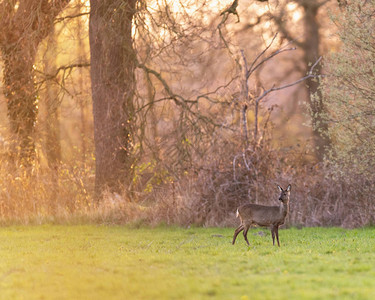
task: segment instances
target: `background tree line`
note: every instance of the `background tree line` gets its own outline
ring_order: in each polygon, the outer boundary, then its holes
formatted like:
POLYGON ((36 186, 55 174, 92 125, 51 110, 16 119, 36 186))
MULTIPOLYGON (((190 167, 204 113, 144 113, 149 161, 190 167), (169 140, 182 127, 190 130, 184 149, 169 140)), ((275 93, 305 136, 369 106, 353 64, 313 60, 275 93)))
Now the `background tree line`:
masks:
POLYGON ((372 132, 374 128, 372 87, 373 43, 369 25, 373 20, 374 1, 339 2, 335 1, 229 1, 219 5, 213 1, 96 1, 0 1, 2 71, 3 105, 0 213, 4 219, 66 218, 77 215, 125 222, 135 218, 157 222, 231 225, 233 207, 245 201, 272 202, 275 183, 293 183, 295 196, 290 222, 294 224, 356 226, 373 222, 371 195, 374 189, 372 171, 374 147, 372 132))

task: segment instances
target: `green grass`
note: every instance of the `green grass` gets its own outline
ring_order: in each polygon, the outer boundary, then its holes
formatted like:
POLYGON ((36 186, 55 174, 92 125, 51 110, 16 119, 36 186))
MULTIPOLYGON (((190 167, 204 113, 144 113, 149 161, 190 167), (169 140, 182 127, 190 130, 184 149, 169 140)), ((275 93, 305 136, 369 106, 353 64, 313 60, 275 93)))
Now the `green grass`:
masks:
POLYGON ((281 249, 273 246, 268 229, 254 229, 249 232, 250 247, 246 246, 241 233, 238 237, 235 247, 231 245, 233 229, 209 228, 194 228, 188 229, 163 227, 138 229, 118 226, 63 226, 46 225, 42 226, 13 226, 0 228, 0 299, 277 299, 375 299, 375 251, 374 228, 347 230, 339 228, 309 228, 280 230, 281 249), (257 235, 262 230, 266 236, 257 235))

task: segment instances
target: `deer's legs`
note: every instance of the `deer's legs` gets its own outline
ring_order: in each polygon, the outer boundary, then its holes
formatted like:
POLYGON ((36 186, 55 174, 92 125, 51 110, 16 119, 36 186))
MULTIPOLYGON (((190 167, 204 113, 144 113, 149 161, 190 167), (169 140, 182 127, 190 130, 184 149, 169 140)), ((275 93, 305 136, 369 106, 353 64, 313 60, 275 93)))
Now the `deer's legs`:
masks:
POLYGON ((246 225, 243 232, 244 238, 248 245, 250 245, 247 237, 247 234, 250 227, 250 225, 246 225))
POLYGON ((236 238, 239 233, 243 230, 244 230, 244 227, 242 223, 235 231, 234 234, 232 243, 234 246, 236 238))
POLYGON ((275 232, 278 245, 280 247, 279 239, 278 230, 278 226, 275 227, 275 232))
POLYGON ((273 225, 271 228, 272 239, 273 241, 273 245, 275 245, 275 228, 273 225))

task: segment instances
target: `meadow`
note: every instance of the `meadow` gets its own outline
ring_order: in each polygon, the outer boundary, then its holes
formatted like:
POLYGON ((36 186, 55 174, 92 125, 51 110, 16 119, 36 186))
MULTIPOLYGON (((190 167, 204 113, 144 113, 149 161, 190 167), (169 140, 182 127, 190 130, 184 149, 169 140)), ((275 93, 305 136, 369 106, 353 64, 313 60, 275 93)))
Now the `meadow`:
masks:
POLYGON ((215 228, 147 227, 103 225, 39 225, 35 226, 9 226, 0 228, 0 299, 243 299, 375 299, 375 293, 375 242, 374 238, 375 228, 348 229, 338 228, 293 228, 280 230, 281 248, 273 246, 269 230, 260 228, 250 229, 248 237, 251 244, 249 248, 240 234, 235 245, 231 244, 233 228, 215 228))

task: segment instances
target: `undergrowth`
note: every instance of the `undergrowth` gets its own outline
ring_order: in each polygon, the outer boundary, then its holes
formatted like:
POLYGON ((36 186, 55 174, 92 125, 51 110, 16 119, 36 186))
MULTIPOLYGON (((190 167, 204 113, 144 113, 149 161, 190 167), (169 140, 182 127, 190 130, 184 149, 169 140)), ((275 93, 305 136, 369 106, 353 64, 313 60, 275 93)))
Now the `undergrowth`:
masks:
POLYGON ((290 183, 292 187, 289 214, 285 226, 339 226, 351 228, 374 224, 375 207, 372 195, 375 193, 375 181, 370 178, 340 174, 327 164, 301 161, 298 155, 291 152, 285 153, 272 147, 268 143, 244 152, 235 151, 236 147, 219 148, 217 145, 198 170, 194 169, 174 180, 160 181, 159 184, 147 182, 121 194, 105 192, 99 201, 93 200, 94 182, 94 170, 92 165, 80 165, 76 162, 62 165, 53 170, 36 165, 33 170, 27 172, 21 168, 10 172, 7 163, 0 164, 0 224, 81 223, 99 223, 114 224, 143 223, 153 225, 162 224, 188 226, 192 225, 207 226, 237 226, 239 221, 235 218, 236 207, 244 203, 249 202, 267 205, 278 205, 276 184, 286 187, 290 183))

